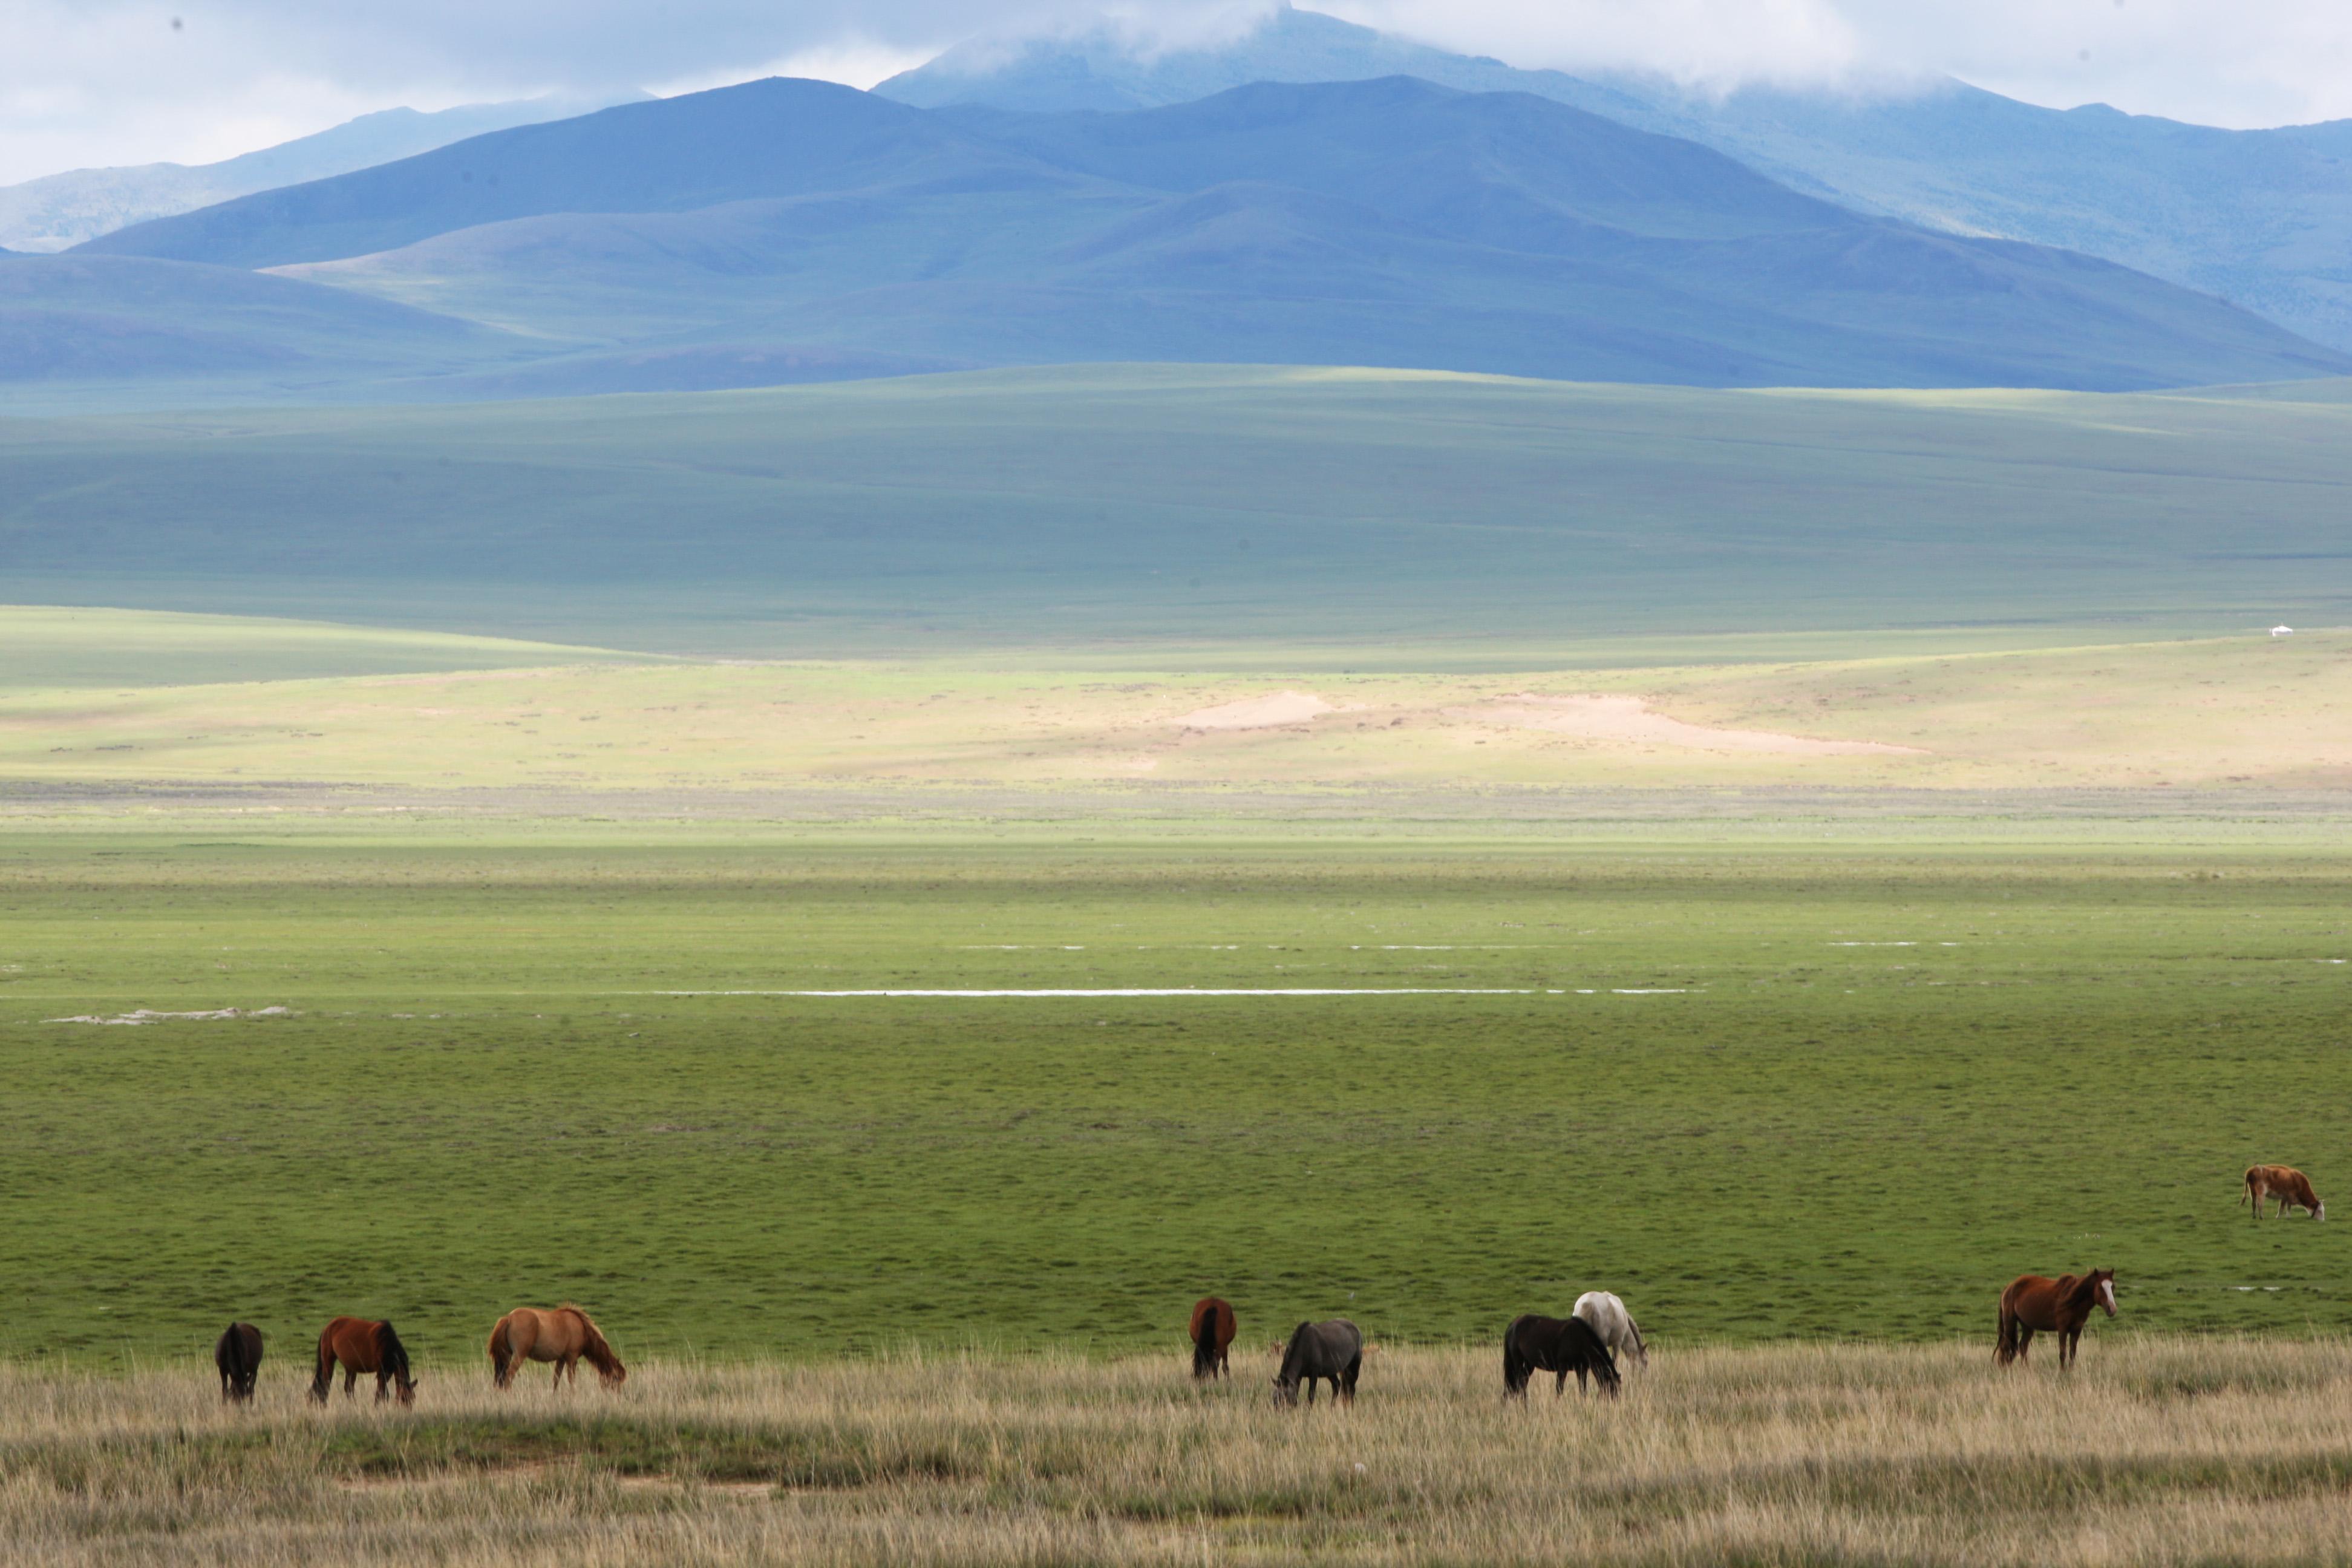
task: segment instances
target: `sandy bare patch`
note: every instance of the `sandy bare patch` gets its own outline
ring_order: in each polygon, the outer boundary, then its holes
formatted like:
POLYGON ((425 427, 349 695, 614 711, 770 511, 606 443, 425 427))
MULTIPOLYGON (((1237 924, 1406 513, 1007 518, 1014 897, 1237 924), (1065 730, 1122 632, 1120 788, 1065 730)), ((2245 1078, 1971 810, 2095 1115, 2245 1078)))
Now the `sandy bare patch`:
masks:
POLYGON ((1635 696, 1592 694, 1558 697, 1521 695, 1465 714, 1509 728, 1544 730, 1596 741, 1667 745, 1678 748, 1796 755, 1927 755, 1922 749, 1871 742, 1824 740, 1771 731, 1710 727, 1685 722, 1651 710, 1644 700, 1635 696))
POLYGON ((1168 721, 1184 729, 1202 731, 1243 731, 1307 723, 1322 714, 1339 710, 1335 705, 1312 693, 1286 689, 1273 694, 1202 708, 1168 721))

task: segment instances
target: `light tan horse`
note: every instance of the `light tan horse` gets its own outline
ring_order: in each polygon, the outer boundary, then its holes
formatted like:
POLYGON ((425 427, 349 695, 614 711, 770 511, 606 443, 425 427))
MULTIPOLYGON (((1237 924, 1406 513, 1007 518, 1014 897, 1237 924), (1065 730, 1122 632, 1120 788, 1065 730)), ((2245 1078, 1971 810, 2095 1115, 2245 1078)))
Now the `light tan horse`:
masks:
POLYGON ((518 1308, 499 1321, 488 1346, 498 1387, 508 1387, 525 1361, 554 1363, 553 1386, 562 1387, 568 1373, 576 1386, 576 1363, 583 1358, 592 1363, 606 1387, 617 1386, 626 1378, 625 1369, 593 1320, 576 1305, 567 1302, 553 1310, 518 1308))

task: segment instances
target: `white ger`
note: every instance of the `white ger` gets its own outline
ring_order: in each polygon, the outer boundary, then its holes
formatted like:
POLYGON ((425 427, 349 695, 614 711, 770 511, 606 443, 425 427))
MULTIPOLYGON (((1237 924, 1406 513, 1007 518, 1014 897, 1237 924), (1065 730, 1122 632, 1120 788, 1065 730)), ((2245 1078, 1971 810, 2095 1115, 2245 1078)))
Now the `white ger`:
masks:
POLYGON ((2274 638, 2281 638, 2294 636, 2294 628, 2282 625, 2272 627, 2269 635, 2274 638))
POLYGON ((1620 1298, 1607 1291, 1589 1291, 1580 1296, 1574 1304, 1572 1316, 1586 1322, 1610 1350, 1631 1358, 1635 1364, 1646 1367, 1646 1350, 1640 1330, 1620 1298))

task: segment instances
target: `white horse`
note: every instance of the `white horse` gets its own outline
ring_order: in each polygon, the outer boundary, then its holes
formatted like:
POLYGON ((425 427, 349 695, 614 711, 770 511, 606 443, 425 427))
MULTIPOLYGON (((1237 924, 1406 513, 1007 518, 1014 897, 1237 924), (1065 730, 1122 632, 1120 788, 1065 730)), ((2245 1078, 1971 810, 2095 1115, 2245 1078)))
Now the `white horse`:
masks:
POLYGON ((1607 1291, 1589 1291, 1580 1297, 1573 1306, 1572 1316, 1586 1322, 1610 1350, 1629 1356, 1635 1364, 1646 1367, 1646 1350, 1641 1331, 1620 1298, 1607 1291))

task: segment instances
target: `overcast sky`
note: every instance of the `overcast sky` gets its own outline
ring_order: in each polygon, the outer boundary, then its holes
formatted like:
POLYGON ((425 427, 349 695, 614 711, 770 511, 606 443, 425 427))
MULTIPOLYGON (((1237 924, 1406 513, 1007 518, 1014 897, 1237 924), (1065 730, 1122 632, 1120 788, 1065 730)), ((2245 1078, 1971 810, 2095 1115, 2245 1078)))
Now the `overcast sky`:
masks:
MULTIPOLYGON (((255 149, 392 104, 434 108, 563 89, 643 87, 663 93, 785 71, 866 84, 975 32, 1052 29, 1078 9, 1042 0, 0 0, 0 184, 71 167, 167 160, 197 163, 255 149)), ((2032 101, 2063 107, 2090 101, 2210 123, 2255 127, 2352 116, 2352 0, 1315 0, 1318 8, 1443 46, 1530 67, 1640 66, 1705 82, 1881 82, 1906 73, 1946 73, 2032 101)), ((1272 0, 1122 0, 1110 7, 1139 39, 1184 40, 1243 26, 1272 0)))

